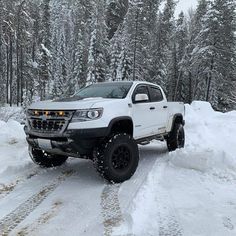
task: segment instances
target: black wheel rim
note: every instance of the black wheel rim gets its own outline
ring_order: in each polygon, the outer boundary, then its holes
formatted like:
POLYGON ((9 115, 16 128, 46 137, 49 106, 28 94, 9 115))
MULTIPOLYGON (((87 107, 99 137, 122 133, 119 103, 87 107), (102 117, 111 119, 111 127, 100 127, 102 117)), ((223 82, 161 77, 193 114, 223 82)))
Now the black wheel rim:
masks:
POLYGON ((184 139, 184 134, 182 130, 180 129, 182 128, 179 128, 177 134, 177 142, 178 148, 183 147, 184 139))
POLYGON ((131 155, 130 151, 128 147, 124 145, 120 145, 122 146, 117 147, 114 151, 112 155, 112 165, 115 170, 119 171, 123 171, 129 168, 130 163, 131 159, 131 155))

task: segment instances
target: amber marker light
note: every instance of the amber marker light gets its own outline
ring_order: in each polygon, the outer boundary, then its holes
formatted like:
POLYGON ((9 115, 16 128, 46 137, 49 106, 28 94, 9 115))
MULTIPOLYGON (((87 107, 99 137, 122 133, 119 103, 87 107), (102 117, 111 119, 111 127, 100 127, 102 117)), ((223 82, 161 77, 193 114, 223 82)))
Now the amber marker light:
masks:
POLYGON ((66 114, 62 111, 59 111, 59 116, 64 116, 66 114))
POLYGON ((39 112, 36 110, 35 109, 34 114, 35 116, 39 116, 39 112))
POLYGON ((46 110, 45 115, 48 116, 49 114, 48 110, 47 112, 46 110))

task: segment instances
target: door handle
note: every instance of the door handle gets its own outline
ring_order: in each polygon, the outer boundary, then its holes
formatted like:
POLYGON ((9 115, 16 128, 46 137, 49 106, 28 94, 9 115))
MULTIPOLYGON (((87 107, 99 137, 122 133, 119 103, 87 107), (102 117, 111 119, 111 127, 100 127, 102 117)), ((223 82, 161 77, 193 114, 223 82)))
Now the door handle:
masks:
POLYGON ((150 110, 155 110, 155 107, 150 107, 150 110))
POLYGON ((168 106, 163 106, 164 109, 168 108, 168 106))

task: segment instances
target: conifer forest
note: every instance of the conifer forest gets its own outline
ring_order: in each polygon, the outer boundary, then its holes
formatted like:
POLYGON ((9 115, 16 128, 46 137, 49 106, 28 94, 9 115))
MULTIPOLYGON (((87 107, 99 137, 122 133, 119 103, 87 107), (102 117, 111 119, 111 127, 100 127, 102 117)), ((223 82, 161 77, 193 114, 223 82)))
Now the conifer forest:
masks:
POLYGON ((181 101, 189 104, 194 100, 209 101, 216 110, 225 111, 236 109, 236 0, 199 0, 196 8, 180 14, 176 16, 175 11, 177 0, 0 0, 0 105, 26 105, 30 103, 37 97, 42 100, 71 95, 81 87, 95 82, 125 80, 143 80, 159 84, 165 91, 170 101, 181 101))

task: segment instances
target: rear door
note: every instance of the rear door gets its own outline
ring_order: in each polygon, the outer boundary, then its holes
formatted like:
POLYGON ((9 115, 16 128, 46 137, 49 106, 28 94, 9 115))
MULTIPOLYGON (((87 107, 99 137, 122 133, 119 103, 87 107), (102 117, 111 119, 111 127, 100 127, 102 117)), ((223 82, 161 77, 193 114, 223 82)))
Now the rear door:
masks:
POLYGON ((153 118, 154 111, 151 109, 153 104, 150 100, 150 96, 149 92, 148 85, 144 84, 139 84, 135 89, 132 96, 133 104, 133 110, 132 108, 133 113, 132 115, 135 129, 134 130, 134 138, 137 139, 149 136, 154 135, 154 132, 155 122, 153 118), (135 103, 135 96, 138 94, 145 94, 148 96, 149 100, 147 101, 135 103))
POLYGON ((163 97, 163 93, 159 87, 157 86, 150 85, 149 88, 150 98, 152 106, 153 112, 152 116, 153 115, 152 119, 154 120, 154 130, 155 134, 160 134, 165 133, 167 128, 168 112, 168 104, 164 96, 163 97))

